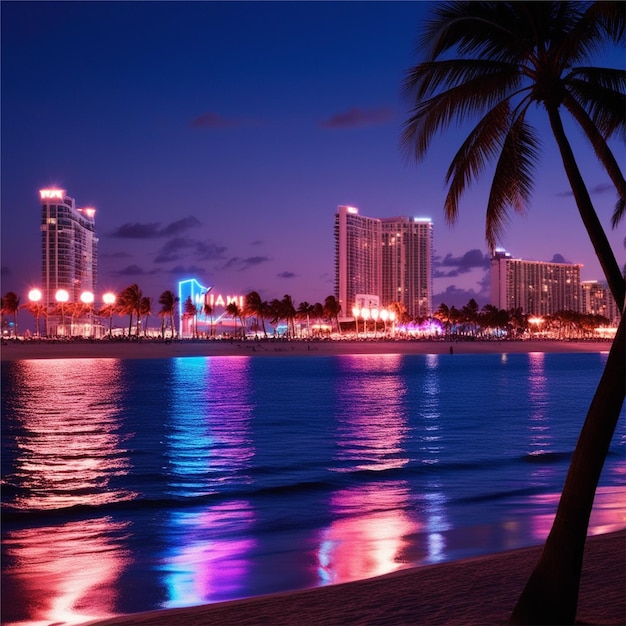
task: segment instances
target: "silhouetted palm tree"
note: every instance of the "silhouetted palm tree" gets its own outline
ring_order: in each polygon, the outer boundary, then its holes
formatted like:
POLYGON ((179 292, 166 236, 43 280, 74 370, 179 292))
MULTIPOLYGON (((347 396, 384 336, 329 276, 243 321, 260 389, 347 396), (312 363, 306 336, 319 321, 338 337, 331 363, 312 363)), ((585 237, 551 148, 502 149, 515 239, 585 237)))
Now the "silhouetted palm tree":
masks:
MULTIPOLYGON (((410 70, 403 89, 415 104, 402 136, 403 146, 419 161, 433 144, 433 136, 453 123, 478 120, 452 161, 447 173, 448 190, 444 210, 449 222, 456 219, 460 197, 490 162, 496 162, 486 213, 486 239, 492 251, 511 210, 521 211, 529 201, 533 184, 532 172, 539 158, 538 136, 526 119, 528 111, 541 106, 546 112, 580 214, 618 306, 624 311, 625 282, 605 233, 595 211, 564 128, 560 113, 567 111, 583 133, 616 187, 618 201, 613 221, 615 226, 624 212, 625 180, 609 147, 608 139, 623 139, 626 122, 625 88, 626 71, 593 67, 591 56, 611 42, 623 46, 626 17, 623 2, 436 2, 419 43, 425 59, 410 70)), ((581 568, 588 523, 597 484, 626 392, 626 329, 624 314, 575 450, 554 522, 541 556, 511 617, 513 623, 573 623, 575 619, 581 568)))
POLYGON ((152 313, 152 298, 145 296, 141 297, 139 313, 140 317, 144 319, 143 328, 143 332, 144 338, 147 334, 148 326, 148 321, 149 317, 152 313))
POLYGON ((17 337, 18 331, 17 317, 20 306, 20 298, 13 292, 9 291, 2 297, 1 310, 3 315, 11 316, 13 319, 13 333, 14 337, 17 337))
POLYGON ((116 302, 117 308, 121 315, 129 315, 129 322, 128 335, 130 339, 133 322, 133 315, 136 315, 136 338, 139 339, 139 327, 142 293, 137 284, 132 284, 123 290, 120 294, 116 302))
POLYGON ((242 312, 240 308, 237 303, 233 301, 227 304, 225 308, 226 312, 231 316, 235 323, 234 335, 237 336, 237 320, 239 319, 241 322, 243 337, 245 340, 245 331, 242 316, 242 312))
POLYGON ((267 309, 266 303, 261 298, 260 293, 253 291, 246 295, 244 308, 246 313, 246 315, 255 317, 256 321, 257 333, 260 321, 264 337, 267 337, 267 334, 265 324, 265 317, 267 309))
POLYGON ((324 313, 332 324, 333 322, 336 323, 338 333, 341 334, 341 329, 339 321, 339 315, 341 312, 341 306, 339 302, 334 295, 330 295, 325 298, 324 305, 324 313))
POLYGON ((174 318, 176 307, 179 301, 179 297, 174 294, 171 290, 165 290, 160 296, 158 302, 161 306, 158 315, 162 317, 162 335, 164 339, 165 326, 164 321, 166 317, 169 317, 172 337, 177 336, 177 333, 174 318))

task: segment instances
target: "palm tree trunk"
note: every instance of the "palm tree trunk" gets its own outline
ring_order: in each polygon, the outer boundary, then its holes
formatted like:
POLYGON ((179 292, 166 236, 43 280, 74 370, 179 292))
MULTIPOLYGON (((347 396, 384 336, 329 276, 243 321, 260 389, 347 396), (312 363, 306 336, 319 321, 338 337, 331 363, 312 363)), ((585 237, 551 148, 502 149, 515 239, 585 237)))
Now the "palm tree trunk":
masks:
POLYGON ((621 410, 626 392, 626 317, 623 312, 620 323, 607 360, 603 374, 589 409, 572 458, 552 528, 544 546, 541 556, 520 597, 510 620, 510 624, 571 624, 575 622, 582 563, 589 519, 598 482, 621 410))
POLYGON ((561 154, 565 170, 573 192, 582 219, 606 278, 608 285, 620 311, 624 310, 626 287, 623 275, 613 253, 605 233, 594 209, 587 189, 576 162, 573 152, 565 134, 557 107, 547 106, 551 126, 561 154))

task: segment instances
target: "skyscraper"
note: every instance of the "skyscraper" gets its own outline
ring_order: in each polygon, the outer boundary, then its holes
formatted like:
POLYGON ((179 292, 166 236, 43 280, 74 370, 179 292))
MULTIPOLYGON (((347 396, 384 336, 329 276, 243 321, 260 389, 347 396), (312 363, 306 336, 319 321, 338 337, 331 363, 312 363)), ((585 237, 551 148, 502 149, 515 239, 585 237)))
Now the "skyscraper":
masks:
POLYGON ((620 314, 619 309, 611 293, 606 284, 596 281, 590 280, 581 282, 581 291, 582 295, 581 306, 581 313, 600 315, 607 318, 610 322, 616 326, 619 324, 620 314))
POLYGON ((430 316, 432 311, 432 220, 408 217, 372 218, 359 215, 356 207, 339 206, 335 218, 335 296, 341 305, 343 317, 350 317, 352 309, 365 296, 372 297, 373 302, 377 299, 382 307, 387 307, 393 302, 401 302, 410 316, 430 316))
POLYGON ((57 290, 66 290, 69 296, 68 302, 79 302, 82 292, 94 292, 97 280, 97 250, 98 240, 95 234, 95 208, 76 208, 74 199, 68 196, 64 189, 41 189, 40 194, 41 203, 42 279, 43 304, 50 307, 55 306, 57 290))
POLYGON ((521 309, 523 313, 534 315, 548 315, 567 310, 581 312, 581 301, 580 264, 576 264, 530 261, 512 258, 510 254, 498 249, 492 256, 490 264, 490 304, 504 310, 521 309))

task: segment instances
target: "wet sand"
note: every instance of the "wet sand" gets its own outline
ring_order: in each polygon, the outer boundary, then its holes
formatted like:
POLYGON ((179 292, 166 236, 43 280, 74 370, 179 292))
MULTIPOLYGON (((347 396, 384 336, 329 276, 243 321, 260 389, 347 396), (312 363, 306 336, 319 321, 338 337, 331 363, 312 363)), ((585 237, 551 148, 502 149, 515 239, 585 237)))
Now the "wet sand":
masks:
POLYGON ((168 342, 147 340, 136 341, 81 340, 66 342, 29 340, 31 341, 8 341, 1 346, 0 357, 1 361, 47 358, 160 358, 194 356, 272 356, 303 355, 318 356, 366 354, 450 354, 451 349, 454 354, 513 353, 546 352, 592 352, 609 351, 611 341, 463 341, 459 342, 410 340, 360 340, 295 341, 267 340, 256 341, 202 340, 184 340, 168 342))
MULTIPOLYGON (((135 614, 89 623, 109 626, 118 625, 149 625, 172 626, 206 625, 233 626, 247 625, 296 626, 319 625, 338 626, 343 624, 362 625, 384 624, 395 625, 443 625, 484 626, 492 624, 505 624, 520 593, 539 555, 541 547, 532 547, 468 560, 409 569, 371 579, 301 591, 291 592, 195 607, 135 614)), ((626 530, 615 533, 588 538, 583 567, 577 617, 577 624, 626 624, 626 530)))

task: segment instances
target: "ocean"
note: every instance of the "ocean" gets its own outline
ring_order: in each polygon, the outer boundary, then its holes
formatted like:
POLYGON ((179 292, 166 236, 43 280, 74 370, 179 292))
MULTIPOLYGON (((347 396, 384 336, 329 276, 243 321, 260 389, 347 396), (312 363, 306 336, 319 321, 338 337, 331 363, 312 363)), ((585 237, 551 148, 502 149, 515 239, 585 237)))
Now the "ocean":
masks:
MULTIPOLYGON (((356 580, 407 568, 540 544, 549 531, 573 448, 606 360, 606 353, 531 354, 187 357, 143 360, 98 359, 30 360, 2 363, 2 624, 73 624, 117 614, 195 605, 356 580)), ((626 424, 622 414, 605 466, 590 526, 592 535, 626 528, 626 424)))

